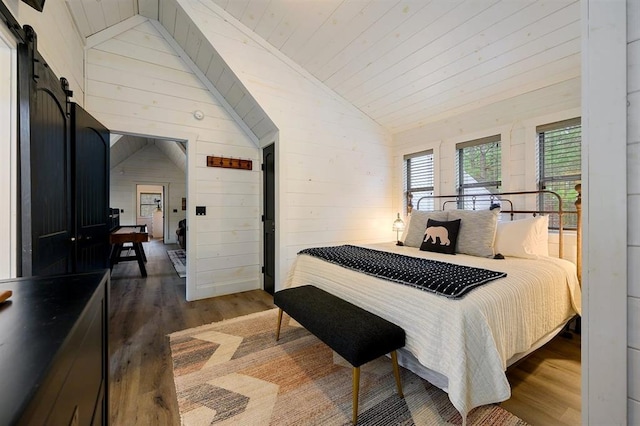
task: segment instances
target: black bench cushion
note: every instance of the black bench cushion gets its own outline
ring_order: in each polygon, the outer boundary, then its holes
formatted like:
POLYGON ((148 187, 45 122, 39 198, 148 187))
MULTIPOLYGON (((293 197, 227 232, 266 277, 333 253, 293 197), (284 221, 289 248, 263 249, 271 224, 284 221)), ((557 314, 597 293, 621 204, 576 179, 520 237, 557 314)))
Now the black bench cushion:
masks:
POLYGON ((274 303, 308 330, 354 366, 358 367, 370 361, 405 346, 405 333, 402 328, 382 318, 314 286, 307 285, 288 289, 276 292, 274 296, 274 303))

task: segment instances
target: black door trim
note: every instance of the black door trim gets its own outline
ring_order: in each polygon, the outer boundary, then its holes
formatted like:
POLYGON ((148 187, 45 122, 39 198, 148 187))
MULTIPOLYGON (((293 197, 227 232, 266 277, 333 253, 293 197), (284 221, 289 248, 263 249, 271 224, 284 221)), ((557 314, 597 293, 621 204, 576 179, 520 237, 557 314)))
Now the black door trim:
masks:
POLYGON ((262 217, 263 227, 263 265, 262 269, 263 275, 264 290, 271 294, 275 291, 276 246, 275 242, 276 228, 275 181, 275 144, 270 144, 263 149, 263 165, 262 169, 263 185, 263 213, 262 217))

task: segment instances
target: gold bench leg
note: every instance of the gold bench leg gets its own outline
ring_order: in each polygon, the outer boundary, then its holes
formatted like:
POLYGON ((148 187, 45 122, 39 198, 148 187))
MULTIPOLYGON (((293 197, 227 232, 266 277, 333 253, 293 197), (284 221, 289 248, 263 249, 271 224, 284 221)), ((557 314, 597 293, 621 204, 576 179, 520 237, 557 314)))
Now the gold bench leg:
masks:
POLYGON ((353 370, 353 413, 352 422, 354 425, 357 423, 358 411, 359 387, 360 373, 360 367, 354 367, 353 370))
POLYGON ((276 335, 276 341, 278 341, 281 327, 281 323, 283 314, 283 311, 280 307, 278 314, 277 326, 276 335))
POLYGON ((398 393, 401 398, 404 398, 401 382, 400 378, 399 369, 397 358, 397 352, 392 350, 391 355, 393 365, 393 369, 397 386, 398 393))

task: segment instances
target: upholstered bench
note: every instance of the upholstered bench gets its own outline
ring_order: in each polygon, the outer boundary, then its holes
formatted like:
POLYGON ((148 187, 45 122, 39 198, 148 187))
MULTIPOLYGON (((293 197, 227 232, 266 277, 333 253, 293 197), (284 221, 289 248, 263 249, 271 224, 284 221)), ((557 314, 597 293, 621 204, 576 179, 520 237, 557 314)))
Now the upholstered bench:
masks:
POLYGON ((353 424, 357 423, 360 366, 390 352, 398 393, 403 398, 396 351, 405 345, 405 333, 402 328, 384 319, 314 286, 306 285, 278 291, 274 296, 274 302, 279 308, 276 336, 279 340, 283 311, 303 326, 346 360, 353 366, 353 424))

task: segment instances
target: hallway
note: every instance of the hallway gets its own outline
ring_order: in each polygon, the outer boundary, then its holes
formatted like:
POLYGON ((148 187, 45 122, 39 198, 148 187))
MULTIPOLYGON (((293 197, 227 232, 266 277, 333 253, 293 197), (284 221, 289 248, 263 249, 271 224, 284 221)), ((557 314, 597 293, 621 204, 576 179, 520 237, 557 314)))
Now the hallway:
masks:
POLYGON ((180 425, 172 373, 172 369, 167 334, 184 329, 268 309, 274 307, 271 295, 260 290, 190 302, 185 299, 186 279, 178 277, 165 251, 179 248, 177 244, 166 245, 160 240, 153 240, 143 245, 147 256, 147 278, 142 278, 136 262, 123 262, 114 266, 111 278, 109 335, 110 355, 110 416, 112 425, 180 425))

